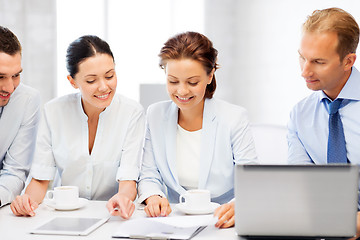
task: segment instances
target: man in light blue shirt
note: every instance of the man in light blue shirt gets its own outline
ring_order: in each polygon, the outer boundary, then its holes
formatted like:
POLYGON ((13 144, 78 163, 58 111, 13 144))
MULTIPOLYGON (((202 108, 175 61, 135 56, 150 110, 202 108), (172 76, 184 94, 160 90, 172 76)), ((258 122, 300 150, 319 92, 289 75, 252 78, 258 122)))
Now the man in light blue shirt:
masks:
MULTIPOLYGON (((349 13, 337 8, 330 8, 315 11, 306 21, 303 25, 302 37, 299 50, 299 57, 302 76, 305 80, 307 87, 315 92, 295 105, 290 115, 290 120, 288 126, 288 160, 290 164, 323 164, 332 163, 340 158, 338 153, 343 152, 342 158, 344 163, 360 164, 360 72, 353 66, 356 59, 356 50, 359 40, 359 27, 355 20, 349 13), (341 102, 336 114, 339 120, 334 127, 329 116, 330 110, 330 103, 341 102), (331 144, 332 140, 337 141, 341 138, 341 144, 331 144), (341 129, 341 131, 334 131, 333 129, 341 129)), ((358 237, 360 232, 360 214, 358 214, 358 237)))
POLYGON ((17 194, 18 196, 24 187, 33 156, 40 111, 40 97, 38 91, 20 83, 20 73, 22 72, 21 61, 21 46, 16 36, 8 29, 0 26, 0 207, 10 203, 17 194))

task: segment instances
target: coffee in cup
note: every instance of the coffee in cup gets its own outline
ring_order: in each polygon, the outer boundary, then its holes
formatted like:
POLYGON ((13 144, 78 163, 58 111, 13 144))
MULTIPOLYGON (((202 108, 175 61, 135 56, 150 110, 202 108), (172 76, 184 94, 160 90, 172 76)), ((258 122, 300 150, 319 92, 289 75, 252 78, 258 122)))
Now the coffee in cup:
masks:
POLYGON ((51 190, 46 193, 46 198, 54 201, 56 205, 63 206, 69 206, 77 204, 79 201, 79 191, 77 186, 58 186, 60 187, 55 187, 54 190, 51 190))
POLYGON ((186 205, 186 207, 193 209, 200 209, 207 208, 210 204, 211 203, 210 192, 209 190, 199 189, 195 189, 191 190, 187 190, 185 194, 181 194, 179 198, 179 202, 186 205), (185 200, 184 202, 182 201, 185 200))

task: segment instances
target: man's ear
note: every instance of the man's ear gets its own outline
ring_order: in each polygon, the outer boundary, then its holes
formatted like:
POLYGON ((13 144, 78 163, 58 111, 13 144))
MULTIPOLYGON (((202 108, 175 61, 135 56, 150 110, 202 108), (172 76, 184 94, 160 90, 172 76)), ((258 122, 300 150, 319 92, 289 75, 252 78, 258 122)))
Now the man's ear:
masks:
POLYGON ((76 81, 69 75, 68 74, 67 78, 71 85, 76 89, 78 89, 78 87, 76 81))
POLYGON ((343 60, 344 68, 345 71, 349 71, 354 64, 356 59, 356 54, 354 53, 349 53, 349 54, 345 56, 343 60))

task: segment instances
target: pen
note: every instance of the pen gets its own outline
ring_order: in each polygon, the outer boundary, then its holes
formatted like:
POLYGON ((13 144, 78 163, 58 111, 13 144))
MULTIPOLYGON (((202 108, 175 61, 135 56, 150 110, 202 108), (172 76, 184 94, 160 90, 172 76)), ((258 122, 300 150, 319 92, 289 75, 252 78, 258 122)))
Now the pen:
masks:
POLYGON ((116 211, 119 211, 119 207, 118 209, 117 207, 113 209, 110 213, 111 216, 112 214, 113 213, 116 211))
POLYGON ((108 220, 112 217, 112 213, 116 212, 114 211, 119 211, 119 209, 118 208, 114 208, 109 214, 108 218, 107 218, 106 222, 108 222, 108 220))
POLYGON ((130 235, 129 238, 132 239, 142 239, 157 240, 170 240, 170 238, 164 237, 153 237, 138 235, 130 235))

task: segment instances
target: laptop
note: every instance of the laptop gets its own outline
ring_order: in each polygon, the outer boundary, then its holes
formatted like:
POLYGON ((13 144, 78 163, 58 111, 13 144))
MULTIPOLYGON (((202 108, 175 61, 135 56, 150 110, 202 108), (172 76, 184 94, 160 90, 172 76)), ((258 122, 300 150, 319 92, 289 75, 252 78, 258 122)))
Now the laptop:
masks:
POLYGON ((318 238, 331 237, 353 237, 356 233, 356 223, 358 207, 358 194, 359 170, 357 165, 236 165, 235 172, 235 230, 238 235, 246 237, 268 237, 272 238, 301 237, 318 238))

